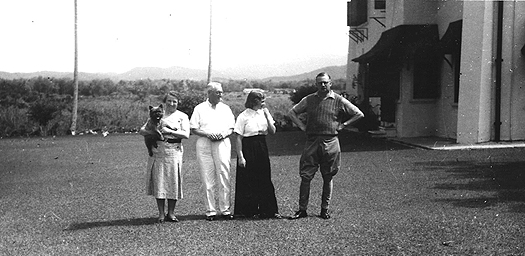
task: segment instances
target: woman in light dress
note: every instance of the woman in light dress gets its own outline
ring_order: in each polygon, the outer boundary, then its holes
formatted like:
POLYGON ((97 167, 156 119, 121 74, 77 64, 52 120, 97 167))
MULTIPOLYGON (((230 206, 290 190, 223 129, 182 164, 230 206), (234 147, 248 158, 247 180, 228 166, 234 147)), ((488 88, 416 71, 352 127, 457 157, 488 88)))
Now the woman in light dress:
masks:
MULTIPOLYGON (((153 149, 153 156, 148 158, 146 184, 146 193, 155 197, 159 214, 156 222, 161 223, 166 221, 173 222, 179 222, 174 213, 177 200, 183 199, 182 184, 182 172, 181 168, 183 153, 182 139, 188 139, 190 134, 189 122, 188 115, 176 109, 179 103, 176 92, 170 91, 163 99, 165 111, 164 117, 161 121, 168 126, 163 126, 161 131, 166 140, 157 142, 158 147, 153 149), (165 209, 166 200, 168 208, 166 214, 165 209)), ((145 136, 152 133, 145 129, 145 124, 140 130, 139 134, 145 136)))

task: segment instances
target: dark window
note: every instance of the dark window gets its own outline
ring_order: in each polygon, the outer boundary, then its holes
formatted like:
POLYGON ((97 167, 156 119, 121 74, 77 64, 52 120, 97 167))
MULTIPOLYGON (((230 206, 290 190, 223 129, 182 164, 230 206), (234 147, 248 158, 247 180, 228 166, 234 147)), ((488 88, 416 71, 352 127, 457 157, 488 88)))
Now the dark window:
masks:
POLYGON ((386 0, 375 0, 374 8, 377 10, 382 10, 386 9, 386 0))
POLYGON ((439 73, 438 62, 433 58, 422 58, 418 60, 415 60, 414 70, 413 93, 413 99, 434 99, 439 97, 439 84, 438 77, 439 73))
POLYGON ((347 26, 358 26, 368 21, 368 6, 367 1, 369 0, 353 0, 349 2, 347 2, 347 26))

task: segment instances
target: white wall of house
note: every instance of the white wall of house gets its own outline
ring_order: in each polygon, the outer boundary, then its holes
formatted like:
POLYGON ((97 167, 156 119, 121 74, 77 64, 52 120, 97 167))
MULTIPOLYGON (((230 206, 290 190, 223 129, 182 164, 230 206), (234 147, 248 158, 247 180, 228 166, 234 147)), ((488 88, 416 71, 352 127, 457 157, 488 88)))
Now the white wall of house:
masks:
POLYGON ((461 144, 471 144, 490 141, 491 137, 493 116, 493 100, 494 42, 493 38, 494 32, 494 23, 495 13, 494 2, 486 1, 464 1, 462 46, 461 51, 461 66, 460 89, 458 108, 458 132, 457 141, 461 144))
MULTIPOLYGON (((438 119, 436 120, 437 111, 436 100, 413 100, 413 68, 411 63, 403 68, 400 75, 400 97, 396 111, 396 124, 398 137, 415 137, 436 135, 438 119)), ((428 1, 407 0, 403 1, 391 1, 391 8, 393 16, 391 18, 393 27, 405 24, 435 24, 435 20, 437 12, 437 1, 428 1)))
POLYGON ((353 77, 358 75, 359 64, 351 60, 365 53, 373 47, 378 41, 381 35, 381 33, 387 29, 381 23, 385 24, 385 14, 384 10, 375 10, 374 7, 373 0, 368 0, 368 14, 369 20, 357 28, 362 28, 367 30, 366 34, 368 38, 363 41, 365 42, 356 42, 350 39, 349 42, 347 66, 346 88, 345 91, 350 94, 358 95, 362 95, 363 91, 359 91, 358 92, 359 88, 352 88, 353 77), (371 19, 371 17, 377 18, 377 20, 371 19))
MULTIPOLYGON (((436 100, 436 127, 435 136, 446 138, 451 138, 455 139, 457 136, 457 103, 454 103, 454 70, 447 62, 443 60, 442 62, 441 69, 442 70, 440 79, 441 83, 441 94, 440 98, 436 100)), ((445 55, 445 57, 452 61, 452 55, 445 55)))
MULTIPOLYGON (((443 59, 441 64, 441 74, 440 78, 441 94, 440 98, 436 101, 436 114, 437 124, 435 135, 439 137, 457 139, 457 103, 454 103, 454 71, 452 66, 443 59)), ((463 11, 463 1, 447 1, 439 2, 437 7, 436 24, 438 25, 439 35, 440 39, 444 35, 450 23, 462 19, 463 11)), ((452 62, 452 55, 448 54, 443 57, 447 58, 449 62, 452 62)))
POLYGON ((412 68, 408 69, 406 67, 402 69, 400 76, 400 99, 399 99, 396 111, 396 115, 397 137, 418 137, 435 135, 436 127, 436 107, 435 100, 413 100, 413 90, 411 85, 413 84, 413 75, 412 68))
POLYGON ((349 40, 349 45, 348 52, 349 52, 347 61, 346 82, 345 90, 348 94, 357 96, 358 94, 358 90, 357 85, 354 84, 354 76, 357 77, 359 64, 351 60, 356 57, 356 53, 355 55, 356 47, 355 42, 350 39, 349 40))
POLYGON ((503 39, 502 88, 501 121, 502 123, 500 137, 501 140, 525 140, 525 59, 520 51, 525 43, 525 2, 521 1, 506 1, 504 4, 503 39))

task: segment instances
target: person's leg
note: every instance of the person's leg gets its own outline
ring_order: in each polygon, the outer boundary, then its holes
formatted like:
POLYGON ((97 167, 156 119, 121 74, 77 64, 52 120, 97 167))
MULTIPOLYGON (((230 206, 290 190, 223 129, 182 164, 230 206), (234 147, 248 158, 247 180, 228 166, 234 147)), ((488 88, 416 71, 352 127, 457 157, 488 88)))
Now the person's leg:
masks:
POLYGON ((257 173, 257 181, 254 183, 258 193, 258 195, 256 198, 259 206, 259 210, 260 214, 269 217, 273 216, 279 212, 275 192, 275 188, 271 179, 271 168, 269 164, 267 165, 263 163, 259 165, 261 168, 256 169, 257 173))
POLYGON ((211 152, 211 141, 206 138, 200 138, 197 140, 196 149, 197 160, 200 167, 201 177, 205 192, 206 216, 216 216, 215 199, 215 193, 214 189, 215 185, 215 168, 211 152))
MULTIPOLYGON (((257 207, 261 218, 274 218, 278 212, 278 207, 275 192, 275 188, 272 182, 271 175, 271 166, 265 138, 260 140, 254 141, 251 148, 252 154, 250 159, 246 159, 247 163, 247 167, 249 163, 254 177, 252 184, 252 188, 255 195, 254 200, 256 202, 255 206, 257 207)), ((246 153, 245 156, 250 154, 246 153)))
POLYGON ((170 217, 174 217, 175 215, 174 216, 174 211, 176 204, 177 200, 173 199, 167 199, 168 203, 168 214, 166 214, 170 217))
POLYGON ((317 139, 313 138, 307 140, 300 161, 300 172, 301 182, 300 187, 299 210, 306 211, 308 206, 310 190, 310 183, 318 169, 319 164, 318 163, 319 159, 318 154, 318 150, 317 139))
POLYGON ((310 190, 310 184, 318 168, 318 164, 317 163, 318 159, 316 150, 315 141, 308 140, 305 147, 303 151, 300 162, 300 175, 301 179, 299 201, 299 210, 295 214, 290 217, 290 219, 296 219, 306 217, 308 216, 306 211, 308 206, 310 190))
POLYGON ((213 157, 215 164, 216 175, 219 180, 218 184, 219 188, 219 209, 223 215, 231 215, 230 182, 230 172, 231 150, 231 143, 229 139, 225 139, 221 141, 213 143, 213 157))
POLYGON ((331 199, 333 188, 333 176, 329 175, 323 175, 323 184, 321 200, 321 209, 324 210, 328 210, 329 206, 329 203, 331 199))
POLYGON ((156 198, 156 201, 158 209, 158 222, 163 222, 165 217, 165 199, 162 199, 156 198))
POLYGON ((322 144, 323 153, 320 162, 320 169, 323 179, 323 189, 321 201, 321 210, 325 212, 328 211, 333 189, 333 178, 338 172, 340 168, 341 157, 340 146, 338 138, 336 137, 330 139, 324 140, 322 144))
POLYGON ((173 199, 167 199, 168 203, 168 212, 166 216, 166 219, 169 221, 174 222, 178 222, 178 220, 175 215, 174 212, 174 211, 176 204, 177 200, 173 199))

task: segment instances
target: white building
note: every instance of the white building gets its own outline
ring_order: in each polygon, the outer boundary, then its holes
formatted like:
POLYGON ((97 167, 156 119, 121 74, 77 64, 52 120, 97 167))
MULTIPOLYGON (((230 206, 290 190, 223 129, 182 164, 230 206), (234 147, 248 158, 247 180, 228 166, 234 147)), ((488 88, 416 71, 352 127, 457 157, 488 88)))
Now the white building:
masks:
POLYGON ((365 102, 372 97, 379 97, 381 102, 381 121, 394 123, 397 137, 413 137, 434 136, 454 139, 461 144, 471 144, 492 141, 513 141, 525 139, 525 53, 521 53, 525 43, 525 1, 468 1, 446 0, 351 0, 348 4, 349 45, 347 79, 347 91, 357 94, 365 102), (352 92, 351 84, 357 85, 357 90, 352 92))

